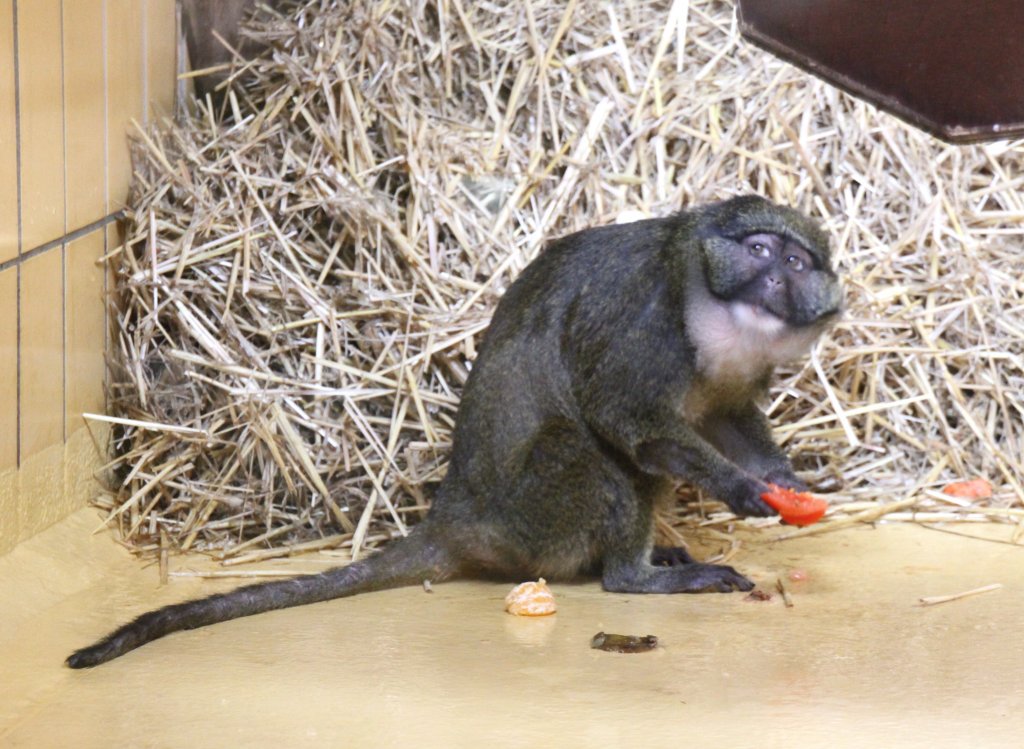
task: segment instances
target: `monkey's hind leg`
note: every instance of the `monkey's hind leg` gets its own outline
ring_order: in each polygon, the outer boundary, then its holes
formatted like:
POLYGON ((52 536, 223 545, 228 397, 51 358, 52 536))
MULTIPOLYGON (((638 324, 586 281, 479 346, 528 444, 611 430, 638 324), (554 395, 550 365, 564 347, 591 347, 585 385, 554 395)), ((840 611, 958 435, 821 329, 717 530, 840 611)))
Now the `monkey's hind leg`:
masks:
POLYGON ((609 516, 612 524, 609 530, 620 541, 606 544, 603 562, 602 585, 609 592, 640 593, 688 593, 745 591, 755 587, 751 581, 729 566, 698 563, 685 549, 674 547, 651 546, 653 501, 649 495, 656 493, 641 480, 633 487, 632 502, 621 506, 635 511, 619 511, 609 516))
POLYGON ((653 499, 666 486, 663 479, 643 476, 577 424, 566 419, 552 419, 544 424, 526 451, 523 462, 504 504, 503 527, 529 568, 546 577, 565 577, 584 571, 600 569, 604 588, 613 592, 662 593, 749 590, 754 584, 731 568, 696 563, 682 550, 657 549, 657 562, 673 562, 669 567, 652 564, 653 499))
POLYGON ((696 563, 696 561, 685 548, 680 547, 660 546, 656 546, 652 549, 650 560, 653 565, 663 567, 668 567, 684 565, 696 563))
POLYGON ((667 567, 654 566, 645 560, 639 559, 631 563, 611 565, 606 564, 602 579, 603 588, 611 592, 632 593, 690 593, 748 591, 754 588, 754 583, 729 566, 698 563, 667 567))

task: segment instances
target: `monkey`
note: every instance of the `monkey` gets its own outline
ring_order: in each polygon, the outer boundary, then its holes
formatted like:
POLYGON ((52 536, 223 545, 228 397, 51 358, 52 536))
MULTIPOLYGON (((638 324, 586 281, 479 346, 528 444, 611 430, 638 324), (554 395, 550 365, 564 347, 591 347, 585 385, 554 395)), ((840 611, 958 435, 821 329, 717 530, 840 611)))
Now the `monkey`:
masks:
POLYGON ((395 587, 470 577, 518 581, 529 578, 567 579, 596 574, 605 591, 642 594, 746 591, 754 584, 730 566, 699 563, 686 550, 653 544, 653 515, 659 504, 670 500, 679 482, 690 483, 743 517, 775 514, 760 498, 768 482, 801 490, 806 488, 771 435, 770 423, 757 405, 776 365, 803 354, 841 312, 841 284, 834 269, 827 235, 814 221, 793 209, 750 195, 685 210, 670 216, 583 230, 552 241, 522 272, 499 301, 465 386, 455 421, 449 466, 425 518, 405 536, 366 558, 313 575, 251 585, 148 612, 66 659, 70 668, 92 667, 165 635, 257 613, 395 587))

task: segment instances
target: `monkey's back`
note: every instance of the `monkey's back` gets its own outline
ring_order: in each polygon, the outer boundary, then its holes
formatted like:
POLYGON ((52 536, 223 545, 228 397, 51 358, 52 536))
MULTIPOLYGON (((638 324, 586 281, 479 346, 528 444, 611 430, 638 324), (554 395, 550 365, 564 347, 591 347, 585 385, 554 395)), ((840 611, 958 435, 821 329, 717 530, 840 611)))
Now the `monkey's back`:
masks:
POLYGON ((585 230, 553 241, 522 273, 499 302, 463 392, 448 475, 434 504, 440 511, 455 503, 456 516, 471 506, 473 513, 489 513, 501 500, 543 426, 554 420, 586 429, 580 390, 593 367, 600 366, 603 351, 643 329, 642 319, 650 305, 666 303, 665 272, 658 270, 666 243, 678 219, 673 217, 585 230))

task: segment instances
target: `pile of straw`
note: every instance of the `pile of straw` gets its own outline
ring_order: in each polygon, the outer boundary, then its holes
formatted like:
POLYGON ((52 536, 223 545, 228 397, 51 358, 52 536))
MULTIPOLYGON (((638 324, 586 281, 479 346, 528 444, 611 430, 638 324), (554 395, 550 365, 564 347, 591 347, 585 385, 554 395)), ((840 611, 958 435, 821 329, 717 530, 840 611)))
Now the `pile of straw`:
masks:
MULTIPOLYGON (((491 312, 504 289, 550 237, 628 217, 665 215, 681 207, 752 191, 804 209, 830 230, 847 287, 848 315, 807 361, 781 373, 767 406, 804 477, 831 494, 836 516, 1020 522, 1024 497, 1024 287, 1019 269, 1024 219, 1024 143, 949 147, 783 63, 739 38, 731 4, 713 0, 618 4, 436 1, 331 3, 324 0, 259 18, 251 33, 268 48, 263 58, 237 68, 220 117, 208 110, 137 138, 135 188, 125 245, 112 253, 119 307, 111 389, 120 487, 101 501, 132 547, 143 552, 164 546, 217 550, 236 561, 330 546, 358 550, 402 533, 421 516, 443 471, 459 394, 491 312), (972 504, 937 492, 948 480, 986 476, 998 489, 991 501, 972 504)), ((665 536, 709 516, 690 493, 658 526, 665 536)))

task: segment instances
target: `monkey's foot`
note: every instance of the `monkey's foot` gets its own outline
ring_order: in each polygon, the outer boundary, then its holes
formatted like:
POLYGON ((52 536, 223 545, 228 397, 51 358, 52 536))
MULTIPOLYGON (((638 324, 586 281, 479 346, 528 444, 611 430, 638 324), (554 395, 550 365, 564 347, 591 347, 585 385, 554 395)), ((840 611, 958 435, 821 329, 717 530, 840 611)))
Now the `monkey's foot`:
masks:
POLYGON ((602 581, 603 588, 611 592, 634 593, 690 593, 748 591, 754 588, 754 583, 731 567, 722 565, 713 565, 694 562, 680 566, 667 567, 655 567, 646 565, 605 571, 602 581))
POLYGON ((660 567, 672 567, 697 563, 696 560, 691 556, 687 550, 681 547, 655 546, 652 551, 651 556, 651 564, 660 567))

